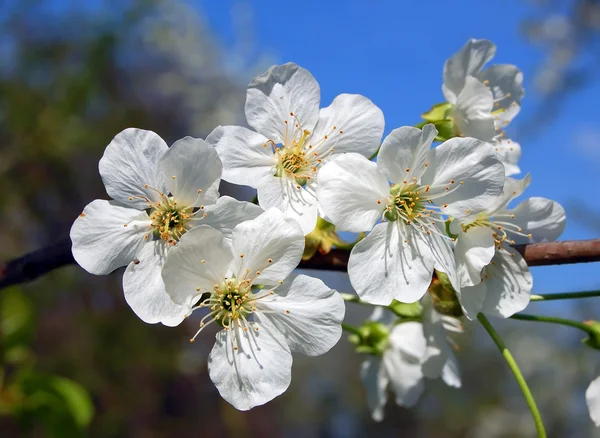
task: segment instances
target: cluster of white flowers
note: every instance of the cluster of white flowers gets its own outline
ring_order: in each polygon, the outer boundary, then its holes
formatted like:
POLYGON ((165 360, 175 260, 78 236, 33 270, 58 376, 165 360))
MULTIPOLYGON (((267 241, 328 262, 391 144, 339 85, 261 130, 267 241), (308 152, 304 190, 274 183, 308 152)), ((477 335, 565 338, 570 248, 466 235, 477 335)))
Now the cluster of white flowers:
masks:
POLYGON ((75 260, 91 274, 107 274, 124 265, 123 289, 127 303, 144 322, 176 326, 198 309, 206 312, 192 341, 211 323, 221 328, 207 362, 210 377, 223 397, 238 409, 248 409, 268 401, 285 391, 291 380, 292 351, 321 356, 339 341, 345 308, 341 295, 316 278, 292 274, 303 256, 306 236, 314 230, 320 216, 341 231, 369 233, 352 248, 347 269, 351 283, 361 299, 376 306, 422 301, 416 318, 401 318, 380 306, 366 326, 371 334, 355 341, 371 354, 361 369, 374 419, 382 419, 388 385, 395 391, 397 404, 413 406, 423 389, 424 378, 441 378, 453 388, 461 385, 457 362, 444 331, 462 332, 460 320, 444 314, 431 284, 438 282, 457 302, 458 312, 473 320, 479 312, 505 318, 527 307, 533 282, 525 261, 511 245, 557 239, 564 228, 566 215, 558 203, 542 198, 530 198, 511 210, 506 205, 529 185, 530 176, 518 181, 507 176, 518 173, 519 145, 505 138, 503 129, 518 112, 523 94, 521 71, 509 64, 481 68, 494 55, 495 47, 486 40, 472 40, 445 63, 443 77, 445 102, 423 116, 428 124, 393 129, 381 143, 384 127, 383 112, 362 95, 340 94, 328 107, 320 108, 320 87, 308 71, 292 63, 272 67, 249 83, 245 111, 250 127, 219 126, 204 140, 186 137, 169 147, 156 133, 137 129, 123 130, 108 146, 98 168, 111 201, 94 200, 74 222, 71 233, 75 260), (218 195, 220 179, 258 189, 258 205, 218 195), (378 151, 376 162, 369 160, 378 151))

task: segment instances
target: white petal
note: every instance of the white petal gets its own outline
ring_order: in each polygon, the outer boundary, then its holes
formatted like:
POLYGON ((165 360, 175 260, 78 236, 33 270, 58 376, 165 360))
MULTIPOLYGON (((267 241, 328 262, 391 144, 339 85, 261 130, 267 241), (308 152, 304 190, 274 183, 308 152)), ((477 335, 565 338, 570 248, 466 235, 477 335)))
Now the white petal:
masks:
POLYGON ((168 294, 175 303, 185 306, 190 307, 200 298, 203 293, 212 292, 215 284, 219 284, 224 280, 233 260, 233 254, 230 246, 222 233, 208 226, 200 226, 184 234, 176 246, 170 249, 162 273, 163 280, 168 294))
POLYGON ((276 285, 287 277, 299 264, 304 248, 304 236, 296 221, 286 217, 279 211, 275 209, 270 209, 255 219, 243 222, 234 228, 232 238, 235 261, 234 271, 238 279, 246 276, 247 271, 253 276, 260 270, 254 284, 276 285))
POLYGON ((489 277, 482 280, 486 285, 487 290, 485 300, 481 311, 487 315, 507 318, 525 309, 529 303, 533 280, 527 264, 521 255, 511 247, 505 250, 498 251, 492 261, 494 263, 487 266, 482 272, 489 277))
POLYGON ((376 222, 380 220, 390 194, 388 181, 382 173, 377 169, 377 165, 359 154, 349 153, 336 157, 322 167, 318 174, 317 197, 319 204, 329 219, 341 231, 361 232, 371 230, 376 222))
POLYGON ((274 167, 277 162, 273 149, 267 138, 255 132, 243 127, 233 126, 219 126, 207 137, 206 141, 215 146, 223 165, 223 179, 231 183, 248 186, 256 188, 259 181, 267 175, 274 174, 274 167))
POLYGON ((515 198, 521 195, 531 182, 531 175, 527 174, 523 179, 519 180, 510 177, 506 177, 503 189, 503 193, 496 199, 494 203, 485 210, 486 215, 492 217, 496 214, 500 213, 502 214, 506 214, 504 210, 507 205, 515 198))
POLYGON ((470 320, 474 320, 477 318, 477 314, 481 312, 486 299, 488 280, 469 287, 462 287, 457 293, 457 297, 465 316, 470 320))
POLYGON ((169 190, 180 206, 199 206, 206 203, 215 203, 218 197, 218 191, 222 170, 222 165, 215 149, 204 140, 190 137, 186 137, 175 142, 163 156, 160 162, 160 167, 169 190))
POLYGON ((492 146, 484 142, 471 138, 453 138, 433 149, 433 159, 422 179, 422 184, 441 187, 448 186, 453 188, 462 181, 463 183, 457 189, 442 197, 435 199, 435 203, 439 205, 449 203, 448 207, 443 209, 444 213, 450 216, 458 217, 479 212, 491 205, 502 192, 505 179, 505 169, 495 155, 495 151, 492 146), (454 185, 449 183, 454 180, 454 185))
POLYGON ((279 144, 286 144, 286 120, 288 128, 287 135, 290 141, 294 126, 299 123, 301 129, 312 132, 319 118, 320 91, 318 83, 307 70, 293 63, 287 63, 269 68, 266 72, 254 78, 248 88, 245 109, 248 124, 258 132, 279 144))
POLYGON ((491 229, 487 226, 479 226, 475 225, 468 228, 466 232, 461 229, 455 245, 455 254, 457 274, 461 287, 473 286, 481 281, 481 272, 484 267, 490 263, 495 253, 495 244, 491 229))
POLYGON ((598 377, 592 381, 588 387, 585 394, 586 403, 589 411, 590 416, 596 427, 600 427, 600 377, 598 377))
POLYGON ((374 356, 370 356, 362 363, 360 373, 361 379, 366 389, 368 405, 371 411, 373 420, 379 422, 383 420, 384 414, 384 408, 387 402, 387 387, 389 383, 389 379, 382 366, 379 358, 374 356))
POLYGON ((449 349, 449 354, 446 362, 443 367, 441 376, 443 380, 448 386, 456 388, 460 388, 462 385, 458 362, 453 352, 449 349))
POLYGON ((165 193, 167 192, 164 179, 159 167, 159 161, 168 149, 166 143, 155 132, 138 129, 128 128, 118 134, 107 147, 99 163, 99 170, 107 192, 110 197, 134 208, 143 209, 149 208, 147 202, 139 197, 143 196, 154 201, 160 200, 156 190, 165 193), (145 184, 152 188, 144 188, 145 184), (133 201, 128 199, 134 197, 133 201))
POLYGON ((483 141, 492 142, 496 131, 494 118, 491 113, 493 106, 493 98, 492 94, 486 86, 473 77, 467 77, 464 88, 458 96, 454 112, 454 119, 459 135, 463 137, 472 137, 483 141))
POLYGON ((423 333, 426 339, 426 347, 424 355, 421 360, 423 374, 428 378, 436 378, 440 377, 443 368, 448 358, 448 348, 444 327, 442 321, 441 315, 437 313, 433 307, 430 295, 426 294, 422 301, 423 305, 423 333))
POLYGON ((488 61, 494 56, 496 49, 495 45, 487 40, 470 39, 459 51, 446 61, 443 74, 444 80, 443 91, 444 95, 448 102, 455 103, 456 98, 464 86, 465 77, 472 75, 477 74, 488 61))
POLYGON ((395 400, 398 405, 403 406, 410 407, 415 405, 423 391, 424 387, 423 382, 423 374, 421 368, 421 360, 425 352, 426 345, 421 324, 416 322, 407 322, 395 326, 390 334, 390 348, 383 354, 383 365, 390 379, 390 383, 395 395, 395 400))
POLYGON ((321 355, 330 350, 340 339, 342 332, 341 324, 345 313, 345 306, 342 297, 334 290, 328 287, 319 279, 303 275, 291 277, 280 286, 275 289, 275 294, 256 301, 257 310, 255 314, 260 323, 271 329, 276 330, 283 334, 292 352, 299 352, 311 356, 321 355))
POLYGON ((521 173, 518 163, 521 156, 521 148, 519 144, 510 139, 502 139, 494 145, 497 152, 497 158, 502 162, 505 167, 506 176, 509 176, 521 173))
POLYGON ((265 210, 272 208, 276 208, 282 212, 288 217, 297 221, 305 235, 311 232, 316 227, 318 206, 316 196, 314 190, 314 183, 310 183, 301 188, 294 180, 283 177, 267 176, 259 183, 258 190, 258 197, 259 205, 265 210))
POLYGON ((350 94, 340 94, 333 101, 331 105, 320 110, 319 121, 311 137, 310 141, 313 146, 311 150, 321 155, 333 147, 336 153, 356 152, 366 157, 371 156, 379 147, 384 128, 384 117, 382 111, 370 100, 362 95, 350 94))
POLYGON ((140 319, 147 323, 156 323, 160 322, 168 326, 175 326, 181 323, 189 311, 189 308, 175 304, 167 293, 161 276, 161 272, 167 253, 167 244, 161 240, 146 243, 137 255, 136 263, 129 263, 123 277, 123 287, 125 299, 128 304, 140 319))
MULTIPOLYGON (((450 282, 456 291, 460 288, 460 283, 457 276, 456 265, 453 249, 453 245, 449 238, 434 232, 429 235, 422 232, 418 234, 421 238, 431 254, 435 262, 434 268, 446 274, 450 282)), ((441 229, 439 233, 444 233, 441 229)))
POLYGON ((200 225, 207 225, 223 233, 227 239, 231 239, 233 229, 239 224, 247 220, 254 219, 264 212, 262 208, 255 204, 244 201, 240 201, 234 198, 227 196, 221 196, 215 204, 206 206, 204 210, 207 216, 196 222, 200 225))
POLYGON ((128 265, 136 256, 146 242, 144 235, 151 234, 150 219, 145 212, 124 206, 115 201, 95 200, 86 206, 82 214, 75 220, 70 231, 73 255, 77 263, 88 272, 98 275, 107 274, 122 266, 128 265))
POLYGON ((394 298, 402 302, 412 303, 420 299, 426 292, 430 283, 434 264, 431 254, 425 252, 419 247, 420 243, 411 232, 396 222, 388 222, 376 225, 367 237, 354 246, 349 259, 348 268, 349 277, 352 285, 362 299, 373 304, 388 305, 394 298), (399 227, 403 227, 401 236, 399 227), (403 242, 408 239, 408 243, 403 242))
POLYGON ((245 333, 239 326, 228 331, 223 330, 216 334, 216 341, 208 359, 208 369, 209 375, 222 397, 239 410, 247 410, 265 403, 273 399, 284 392, 288 387, 291 381, 292 356, 281 334, 274 330, 267 330, 259 326, 259 330, 250 329, 245 333))
POLYGON ((516 208, 507 211, 507 213, 516 215, 514 219, 510 219, 509 221, 521 227, 523 235, 532 234, 532 239, 529 239, 525 236, 521 236, 510 234, 510 236, 517 243, 546 242, 555 241, 563 233, 566 223, 566 218, 564 209, 561 205, 549 199, 538 197, 534 197, 526 200, 519 204, 516 208))
POLYGON ((430 162, 431 149, 431 145, 438 132, 432 124, 427 124, 421 129, 407 126, 398 128, 394 130, 385 138, 383 142, 377 158, 377 165, 380 171, 391 181, 395 183, 401 183, 406 180, 412 183, 413 177, 420 178, 427 168, 425 163, 430 162))
POLYGON ((495 111, 500 110, 507 110, 515 106, 520 107, 521 100, 524 95, 523 80, 523 73, 514 65, 499 64, 490 66, 475 76, 482 82, 487 84, 493 94, 494 99, 497 103, 494 108, 495 111))

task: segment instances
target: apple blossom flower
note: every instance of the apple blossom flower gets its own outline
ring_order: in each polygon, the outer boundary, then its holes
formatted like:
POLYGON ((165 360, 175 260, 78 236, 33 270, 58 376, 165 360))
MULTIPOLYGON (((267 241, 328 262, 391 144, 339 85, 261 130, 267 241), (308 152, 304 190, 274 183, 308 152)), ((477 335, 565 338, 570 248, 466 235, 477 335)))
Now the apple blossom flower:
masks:
POLYGON ((457 272, 460 288, 457 295, 466 316, 472 320, 479 311, 491 316, 508 317, 522 310, 528 305, 532 286, 532 277, 525 261, 521 255, 509 245, 517 244, 550 241, 556 240, 565 229, 565 211, 558 203, 544 198, 534 197, 523 202, 513 209, 506 209, 509 202, 520 195, 530 183, 531 179, 529 175, 521 180, 506 178, 503 193, 492 206, 477 214, 453 219, 449 230, 456 235, 455 253, 457 272))
POLYGON ((425 378, 435 379, 441 377, 448 386, 458 388, 462 385, 457 361, 445 333, 446 329, 457 332, 462 332, 462 327, 456 319, 439 315, 431 305, 431 299, 424 300, 423 323, 411 321, 397 323, 391 313, 378 307, 370 318, 387 326, 389 330, 387 345, 381 356, 370 355, 361 365, 361 378, 367 390, 367 401, 375 421, 382 421, 385 406, 388 399, 388 386, 394 391, 396 405, 410 407, 415 405, 423 392, 425 378))
POLYGON ((217 198, 222 166, 214 148, 203 140, 186 137, 169 147, 155 132, 129 128, 117 135, 107 147, 99 165, 100 174, 108 193, 114 200, 95 200, 86 206, 71 228, 72 252, 77 263, 87 271, 97 275, 107 274, 122 266, 127 266, 123 279, 123 288, 126 301, 136 314, 147 323, 161 323, 172 326, 180 323, 188 310, 172 302, 165 291, 160 272, 169 249, 175 245, 183 234, 200 223, 210 225, 229 233, 237 223, 260 214, 262 210, 257 206, 227 197, 217 198))
POLYGON ((596 426, 596 427, 600 427, 600 377, 598 377, 592 381, 588 387, 585 393, 585 397, 590 417, 596 426))
POLYGON ((324 354, 339 341, 345 309, 344 302, 339 294, 325 285, 321 280, 304 275, 290 275, 300 261, 304 247, 303 233, 297 222, 273 207, 255 219, 243 222, 234 228, 230 241, 219 231, 207 226, 200 226, 184 235, 177 246, 170 251, 162 271, 167 292, 175 303, 193 310, 208 309, 193 340, 210 324, 214 323, 222 328, 216 335, 216 342, 208 358, 209 375, 222 397, 237 409, 244 410, 266 403, 286 390, 291 380, 292 351, 314 356, 324 354))
POLYGON ((374 304, 388 305, 394 298, 402 302, 415 302, 425 294, 431 281, 434 268, 447 273, 456 288, 454 259, 450 239, 439 230, 439 225, 445 222, 445 216, 463 216, 483 210, 493 202, 501 192, 504 182, 504 166, 497 160, 493 146, 472 138, 454 138, 431 150, 431 144, 437 133, 433 125, 425 125, 422 131, 412 127, 404 127, 394 130, 384 139, 376 164, 357 154, 350 153, 334 158, 321 169, 318 178, 317 196, 320 204, 328 218, 341 231, 361 232, 370 231, 369 235, 354 246, 350 255, 348 271, 352 285, 362 299, 374 304))
POLYGON ((249 84, 245 109, 248 124, 256 131, 236 126, 218 126, 206 140, 215 145, 223 163, 223 180, 233 183, 257 188, 259 205, 265 209, 275 207, 299 222, 305 235, 313 230, 317 222, 318 207, 315 195, 317 172, 326 159, 339 153, 354 152, 369 157, 378 149, 384 127, 384 118, 381 110, 368 99, 360 95, 342 94, 336 97, 329 107, 320 109, 320 88, 313 76, 306 70, 293 63, 275 66, 258 76, 249 84))

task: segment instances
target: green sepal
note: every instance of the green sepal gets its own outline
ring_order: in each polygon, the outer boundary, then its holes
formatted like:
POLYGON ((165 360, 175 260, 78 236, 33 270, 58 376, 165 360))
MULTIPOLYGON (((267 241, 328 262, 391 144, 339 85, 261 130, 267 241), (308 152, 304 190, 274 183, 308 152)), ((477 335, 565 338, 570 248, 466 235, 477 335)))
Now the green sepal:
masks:
POLYGON ((436 136, 435 141, 442 142, 452 138, 457 137, 457 134, 454 122, 451 118, 447 120, 443 120, 437 121, 433 123, 438 131, 438 135, 436 136))
POLYGON ((419 302, 411 303, 402 303, 394 299, 388 307, 392 312, 398 316, 406 318, 419 318, 422 313, 422 307, 419 302))
POLYGON ((376 321, 365 321, 362 326, 358 327, 358 333, 351 334, 348 338, 350 342, 357 346, 355 350, 358 353, 367 353, 381 357, 388 344, 389 334, 390 332, 388 327, 381 323, 376 321))
POLYGON ((447 275, 440 271, 435 270, 435 275, 428 290, 432 297, 433 305, 436 311, 442 314, 450 316, 458 317, 463 315, 462 308, 459 302, 454 289, 447 275))
POLYGON ((432 106, 430 110, 422 114, 421 116, 425 121, 435 123, 439 121, 444 120, 451 119, 454 107, 455 106, 447 102, 443 102, 432 106))
POLYGON ((600 322, 591 320, 589 321, 585 321, 584 324, 592 329, 593 333, 589 333, 589 337, 582 339, 582 342, 589 347, 593 348, 600 351, 600 322))

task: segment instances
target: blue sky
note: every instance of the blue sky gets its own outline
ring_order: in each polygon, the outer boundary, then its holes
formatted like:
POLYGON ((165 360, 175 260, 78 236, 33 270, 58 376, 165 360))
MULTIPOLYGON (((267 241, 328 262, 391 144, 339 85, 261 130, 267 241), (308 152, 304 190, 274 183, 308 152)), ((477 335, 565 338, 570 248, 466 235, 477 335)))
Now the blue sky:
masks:
MULTIPOLYGON (((510 63, 518 65, 525 74, 526 93, 520 118, 532 113, 538 98, 533 87, 533 72, 544 56, 539 49, 527 43, 519 32, 521 21, 535 10, 524 1, 484 1, 464 0, 459 2, 370 0, 284 2, 268 0, 244 3, 228 0, 194 2, 205 16, 209 26, 224 46, 232 48, 237 38, 232 13, 241 5, 251 10, 252 16, 255 57, 265 53, 278 63, 293 61, 310 70, 320 83, 322 92, 322 106, 326 106, 338 94, 344 92, 363 94, 375 102, 384 112, 386 119, 386 133, 397 127, 420 122, 419 115, 433 104, 443 101, 441 91, 442 69, 445 59, 455 52, 470 38, 488 38, 499 47, 493 63, 510 63)), ((600 95, 600 85, 596 84, 570 98, 559 117, 525 142, 521 142, 523 149, 521 169, 532 174, 533 182, 526 192, 526 196, 542 196, 554 199, 567 208, 568 225, 562 239, 580 239, 597 237, 593 231, 569 217, 569 202, 577 200, 599 213, 597 202, 600 139, 596 140, 594 134, 600 135, 600 120, 594 106, 600 95), (587 133, 586 154, 579 145, 582 130, 587 133)), ((596 264, 534 269, 534 290, 539 293, 599 288, 600 280, 593 277, 596 264)))

